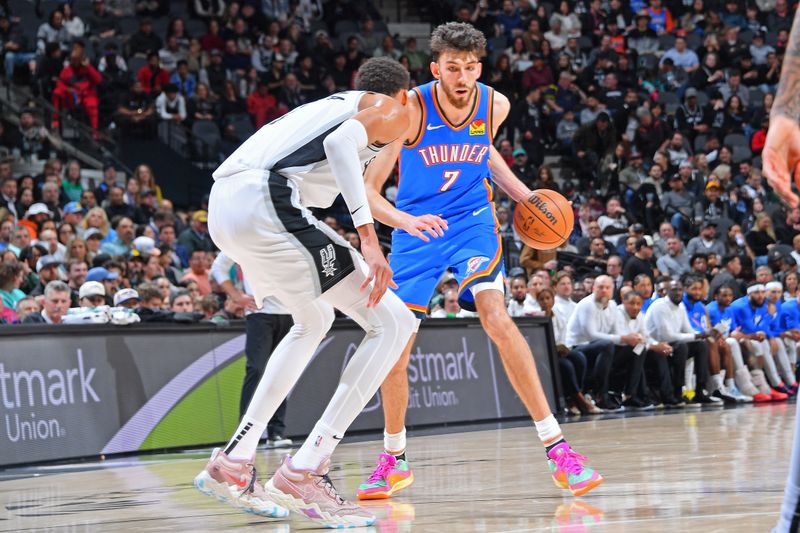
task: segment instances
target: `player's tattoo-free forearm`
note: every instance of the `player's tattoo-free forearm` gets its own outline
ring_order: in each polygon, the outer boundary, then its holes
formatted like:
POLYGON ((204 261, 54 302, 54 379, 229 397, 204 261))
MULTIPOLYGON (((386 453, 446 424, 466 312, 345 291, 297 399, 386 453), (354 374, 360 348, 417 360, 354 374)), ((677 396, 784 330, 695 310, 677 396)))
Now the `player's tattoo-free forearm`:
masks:
POLYGON ((800 9, 795 15, 782 67, 780 82, 771 112, 771 116, 784 116, 793 120, 800 120, 800 9))

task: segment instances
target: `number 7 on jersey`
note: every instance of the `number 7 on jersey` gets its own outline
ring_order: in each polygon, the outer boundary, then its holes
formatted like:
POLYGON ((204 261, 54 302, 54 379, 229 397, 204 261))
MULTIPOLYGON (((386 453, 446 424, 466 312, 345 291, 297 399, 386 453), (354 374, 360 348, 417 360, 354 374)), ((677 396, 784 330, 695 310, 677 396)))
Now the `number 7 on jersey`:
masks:
POLYGON ((448 190, 453 185, 460 175, 461 170, 450 170, 445 172, 444 170, 443 177, 446 181, 440 188, 439 192, 444 192, 448 190))

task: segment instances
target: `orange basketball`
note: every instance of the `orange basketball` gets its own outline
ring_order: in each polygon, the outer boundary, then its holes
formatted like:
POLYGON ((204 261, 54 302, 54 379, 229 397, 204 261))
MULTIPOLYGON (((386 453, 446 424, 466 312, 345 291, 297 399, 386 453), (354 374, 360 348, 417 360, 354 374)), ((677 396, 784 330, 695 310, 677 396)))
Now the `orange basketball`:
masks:
POLYGON ((572 231, 574 222, 574 213, 571 205, 565 197, 555 191, 547 189, 533 190, 527 199, 518 203, 514 212, 514 226, 522 241, 529 246, 535 249, 546 250, 558 247, 568 239, 572 231))

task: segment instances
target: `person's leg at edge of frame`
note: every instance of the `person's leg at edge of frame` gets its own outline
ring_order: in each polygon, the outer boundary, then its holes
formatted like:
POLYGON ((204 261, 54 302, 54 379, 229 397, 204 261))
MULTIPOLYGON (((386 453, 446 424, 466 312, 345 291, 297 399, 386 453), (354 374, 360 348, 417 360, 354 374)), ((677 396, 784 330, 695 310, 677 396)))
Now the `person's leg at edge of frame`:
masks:
POLYGON ((771 533, 795 533, 800 531, 800 409, 797 408, 795 418, 795 427, 793 439, 792 452, 789 469, 789 474, 787 480, 778 523, 771 533))
POLYGON ((364 275, 357 271, 322 295, 322 299, 347 314, 366 331, 366 335, 345 369, 333 397, 307 439, 294 457, 287 457, 265 488, 268 495, 281 505, 327 527, 355 527, 371 525, 376 519, 372 514, 340 497, 328 476, 331 454, 353 421, 376 392, 391 369, 395 365, 413 330, 414 316, 393 292, 388 291, 374 308, 367 308, 368 292, 358 290, 364 275))
POLYGON ((406 458, 406 429, 404 423, 408 405, 409 389, 407 369, 420 321, 416 319, 414 330, 400 357, 380 387, 385 424, 384 435, 384 452, 379 456, 378 465, 366 482, 361 484, 356 492, 358 500, 382 499, 389 498, 398 492, 410 486, 414 480, 413 473, 406 458))
POLYGON ((569 489, 573 495, 579 496, 591 490, 603 481, 602 475, 583 464, 586 458, 574 452, 564 438, 558 423, 550 410, 537 370, 531 349, 507 312, 505 305, 503 293, 495 288, 495 283, 481 283, 472 287, 479 318, 486 333, 498 348, 503 365, 510 382, 533 419, 539 437, 545 448, 552 476, 556 485, 560 488, 569 489))

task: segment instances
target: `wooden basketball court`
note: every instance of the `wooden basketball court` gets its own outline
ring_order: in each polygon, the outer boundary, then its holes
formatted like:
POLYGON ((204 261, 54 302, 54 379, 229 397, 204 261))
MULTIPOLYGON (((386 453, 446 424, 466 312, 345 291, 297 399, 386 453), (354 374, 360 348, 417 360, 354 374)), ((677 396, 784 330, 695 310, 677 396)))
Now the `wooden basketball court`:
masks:
MULTIPOLYGON (((564 431, 578 451, 586 454, 607 479, 602 486, 580 499, 556 488, 548 475, 543 451, 531 426, 419 436, 409 439, 409 459, 415 472, 416 484, 393 500, 366 504, 380 518, 374 527, 359 529, 384 533, 419 532, 643 532, 716 531, 729 533, 768 531, 776 522, 788 466, 794 420, 795 405, 781 404, 582 421, 564 425, 564 431)), ((190 483, 208 458, 208 450, 179 454, 146 456, 99 462, 0 471, 0 531, 204 531, 247 530, 274 533, 311 529, 316 525, 299 518, 277 523, 239 512, 197 492, 190 483)), ((330 476, 345 497, 352 498, 358 483, 369 475, 381 445, 376 441, 341 444, 330 476)), ((258 454, 257 466, 265 480, 277 466, 284 451, 270 450, 258 454)))

